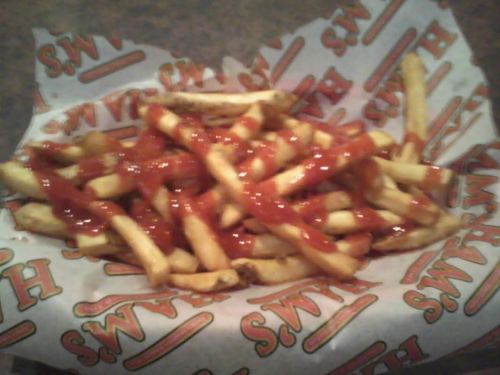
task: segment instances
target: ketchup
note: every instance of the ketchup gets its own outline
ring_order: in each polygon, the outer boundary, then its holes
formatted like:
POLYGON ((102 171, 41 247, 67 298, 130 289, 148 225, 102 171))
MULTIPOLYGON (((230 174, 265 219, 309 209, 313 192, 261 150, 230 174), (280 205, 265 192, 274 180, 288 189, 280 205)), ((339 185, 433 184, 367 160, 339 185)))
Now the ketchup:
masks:
POLYGON ((207 132, 211 142, 215 143, 219 143, 230 146, 233 148, 235 156, 237 162, 246 158, 254 152, 250 145, 247 141, 242 139, 233 133, 229 130, 225 129, 213 129, 209 132, 207 132))
POLYGON ((68 181, 47 171, 38 170, 34 173, 53 208, 54 215, 66 223, 69 232, 74 234, 79 233, 91 235, 96 235, 104 231, 106 220, 103 219, 89 212, 88 207, 94 198, 90 193, 79 191, 68 181))
POLYGON ((247 116, 242 116, 235 122, 239 125, 246 127, 249 131, 253 132, 257 131, 260 127, 260 126, 259 122, 255 119, 251 117, 247 116))
POLYGON ((45 157, 51 159, 55 159, 56 156, 60 154, 62 150, 63 150, 68 148, 72 146, 69 144, 62 144, 50 141, 46 141, 42 142, 42 147, 39 151, 40 154, 45 157))
POLYGON ((423 150, 425 145, 425 141, 420 138, 416 133, 412 132, 408 132, 405 136, 404 139, 404 143, 411 143, 415 145, 415 151, 419 154, 421 154, 423 150))
POLYGON ((375 231, 380 230, 386 226, 387 226, 387 222, 374 210, 368 207, 361 207, 363 208, 358 208, 354 210, 354 215, 359 226, 364 230, 371 231, 375 231))
POLYGON ((229 258, 234 259, 238 258, 251 257, 252 252, 254 245, 254 238, 252 235, 245 233, 243 229, 241 228, 236 230, 226 231, 220 231, 218 234, 218 240, 220 244, 229 258))
POLYGON ((317 150, 313 156, 305 160, 302 164, 304 166, 305 172, 302 177, 295 182, 302 187, 308 187, 316 185, 330 177, 340 170, 338 163, 338 159, 342 157, 346 158, 348 163, 353 163, 374 152, 375 148, 374 141, 367 135, 365 134, 358 137, 349 143, 324 150, 317 150))
POLYGON ((320 226, 325 222, 328 215, 328 211, 326 208, 326 197, 323 195, 318 195, 307 199, 299 203, 299 207, 298 211, 299 215, 303 218, 306 223, 309 223, 314 226, 320 226))
POLYGON ((80 181, 85 182, 95 178, 103 175, 106 169, 106 167, 101 158, 97 157, 92 158, 84 159, 78 162, 78 177, 80 181))
POLYGON ((153 240, 158 247, 165 253, 170 253, 173 249, 172 229, 169 224, 148 205, 145 201, 137 199, 133 201, 131 209, 131 215, 141 227, 153 240))
POLYGON ((427 166, 427 168, 425 176, 423 181, 421 185, 422 188, 427 189, 431 189, 439 185, 442 179, 442 169, 436 166, 427 166))
POLYGON ((276 143, 271 141, 262 141, 257 148, 253 156, 240 163, 238 167, 239 173, 240 178, 245 179, 250 179, 251 181, 253 175, 252 168, 253 163, 257 160, 261 160, 265 172, 259 175, 261 179, 269 176, 273 174, 278 168, 276 161, 276 143))
POLYGON ((301 231, 302 239, 310 246, 325 252, 332 252, 337 250, 336 245, 326 236, 319 231, 308 225, 303 222, 300 217, 291 207, 286 201, 278 197, 274 194, 269 194, 262 188, 262 184, 257 185, 251 182, 246 182, 244 192, 245 206, 248 212, 265 224, 270 225, 290 224, 298 227, 301 231))

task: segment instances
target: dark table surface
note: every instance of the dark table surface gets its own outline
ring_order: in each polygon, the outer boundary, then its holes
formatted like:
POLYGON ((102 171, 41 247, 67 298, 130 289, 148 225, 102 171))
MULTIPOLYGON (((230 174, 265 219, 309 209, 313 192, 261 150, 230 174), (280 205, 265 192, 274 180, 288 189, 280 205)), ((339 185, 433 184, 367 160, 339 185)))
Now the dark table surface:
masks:
MULTIPOLYGON (((334 9, 342 1, 328 0, 305 1, 301 0, 233 0, 135 1, 43 1, 1 0, 0 8, 0 160, 8 159, 29 123, 32 111, 32 95, 34 80, 34 43, 30 28, 41 27, 57 30, 106 35, 116 30, 124 38, 165 48, 180 56, 189 56, 195 61, 218 69, 223 56, 230 55, 245 63, 251 62, 258 48, 273 38, 288 32, 334 9)), ((488 79, 496 123, 500 125, 500 24, 497 19, 500 12, 500 0, 452 0, 449 4, 488 79)), ((481 367, 476 358, 470 357, 454 368, 454 373, 481 367)))

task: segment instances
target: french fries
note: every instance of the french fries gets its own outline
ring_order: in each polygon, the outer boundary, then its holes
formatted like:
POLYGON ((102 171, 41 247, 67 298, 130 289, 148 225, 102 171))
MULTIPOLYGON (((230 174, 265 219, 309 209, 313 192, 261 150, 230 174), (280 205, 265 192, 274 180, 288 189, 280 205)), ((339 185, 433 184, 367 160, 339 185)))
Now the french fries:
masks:
POLYGON ((287 112, 298 99, 293 95, 282 91, 272 90, 249 93, 234 94, 212 93, 204 93, 200 94, 192 93, 175 92, 166 94, 162 96, 147 97, 143 98, 144 103, 151 104, 161 104, 161 105, 179 112, 196 112, 212 114, 218 114, 226 116, 237 116, 249 109, 252 104, 261 103, 267 108, 274 112, 279 113, 287 112))
POLYGON ((460 229, 460 220, 447 213, 428 197, 427 193, 445 190, 453 177, 452 170, 420 163, 422 147, 427 137, 424 73, 419 57, 412 54, 404 58, 402 66, 407 99, 405 137, 399 149, 392 137, 380 130, 364 131, 364 123, 357 121, 335 128, 296 119, 288 113, 296 100, 295 95, 275 90, 235 94, 177 92, 140 99, 139 112, 146 126, 136 142, 120 143, 103 133, 91 132, 72 143, 61 145, 51 142, 30 142, 33 157, 26 162, 9 161, 0 165, 0 178, 8 188, 32 199, 12 214, 20 229, 55 237, 74 239, 80 252, 85 255, 108 257, 143 268, 152 286, 165 284, 202 293, 243 287, 251 283, 273 285, 322 274, 342 280, 352 279, 371 250, 386 252, 412 249, 438 241, 460 229), (391 161, 382 156, 395 148, 391 161))

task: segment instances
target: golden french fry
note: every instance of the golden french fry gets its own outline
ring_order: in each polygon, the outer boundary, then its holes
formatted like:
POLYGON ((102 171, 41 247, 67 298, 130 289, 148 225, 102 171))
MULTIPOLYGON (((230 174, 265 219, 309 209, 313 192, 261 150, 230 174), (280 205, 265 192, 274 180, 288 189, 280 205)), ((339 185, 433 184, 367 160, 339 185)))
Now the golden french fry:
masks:
POLYGON ((460 219, 451 215, 443 214, 433 226, 417 228, 409 230, 400 234, 392 235, 387 236, 376 241, 373 245, 373 249, 383 252, 412 249, 424 246, 445 238, 458 230, 463 226, 460 219))
MULTIPOLYGON (((195 177, 202 173, 203 165, 194 157, 184 152, 168 154, 155 159, 151 159, 140 163, 138 167, 147 170, 152 170, 165 177, 165 179, 171 180, 185 178, 195 177)), ((106 176, 99 177, 88 181, 85 185, 85 189, 91 190, 95 195, 97 199, 107 199, 114 198, 133 191, 136 187, 140 178, 133 175, 118 173, 113 173, 106 176)))
POLYGON ((424 67, 420 58, 414 53, 410 53, 403 58, 401 65, 406 95, 406 114, 405 118, 406 122, 405 139, 401 148, 398 152, 392 156, 394 161, 416 164, 420 161, 422 149, 425 141, 427 140, 427 118, 426 97, 425 74, 424 67))
POLYGON ((74 164, 85 157, 85 151, 82 147, 72 144, 68 144, 60 146, 56 148, 52 147, 55 143, 46 141, 42 142, 34 141, 27 144, 26 146, 32 149, 36 153, 48 155, 53 159, 65 165, 74 164))
POLYGON ((247 229, 251 232, 257 234, 261 234, 268 233, 268 232, 267 228, 256 219, 254 218, 249 218, 244 220, 243 219, 243 224, 246 229, 247 229))
POLYGON ((108 199, 118 197, 127 193, 133 191, 136 186, 137 182, 134 178, 123 175, 116 173, 114 173, 109 175, 98 177, 89 181, 85 185, 85 189, 91 190, 95 195, 97 199, 108 199))
POLYGON ((223 117, 216 115, 212 115, 208 114, 202 116, 202 121, 205 126, 212 127, 221 127, 231 125, 234 123, 237 118, 237 116, 233 116, 229 117, 225 116, 223 117))
POLYGON ((55 173, 75 185, 78 185, 90 178, 96 178, 93 174, 98 173, 105 175, 112 173, 118 163, 118 156, 114 153, 106 153, 97 158, 90 160, 85 164, 85 159, 82 159, 79 164, 76 164, 62 168, 56 169, 55 173))
POLYGON ((172 273, 179 274, 192 274, 196 273, 200 265, 200 263, 196 256, 181 248, 175 247, 170 253, 166 254, 166 256, 170 265, 172 273))
POLYGON ((34 173, 29 169, 23 166, 20 162, 9 161, 4 163, 0 164, 0 179, 11 190, 36 199, 45 200, 47 199, 47 197, 34 173))
POLYGON ((320 229, 326 233, 333 234, 342 234, 363 231, 379 230, 402 224, 405 220, 404 218, 390 211, 384 210, 371 210, 361 209, 352 211, 342 210, 329 213, 323 223, 320 224, 320 229))
POLYGON ((167 281, 170 270, 170 266, 168 260, 165 255, 156 245, 153 241, 134 220, 124 214, 109 214, 109 207, 113 207, 113 203, 109 202, 101 202, 95 201, 88 206, 92 212, 100 216, 104 216, 108 219, 111 226, 125 241, 140 261, 148 276, 151 286, 157 286, 167 281))
POLYGON ((279 258, 294 254, 298 252, 298 250, 287 242, 276 236, 271 234, 262 234, 254 236, 253 245, 251 257, 254 258, 279 258))
POLYGON ((413 185, 424 190, 442 190, 446 188, 451 180, 454 174, 452 170, 435 166, 404 163, 391 161, 376 157, 373 158, 384 172, 397 182, 410 185, 413 185))
POLYGON ((205 269, 212 271, 222 270, 230 268, 230 261, 224 251, 215 238, 211 229, 204 221, 195 214, 187 213, 183 215, 182 220, 184 232, 192 247, 196 255, 205 269))
POLYGON ((403 57, 401 65, 405 89, 406 99, 406 128, 407 132, 416 134, 420 139, 425 141, 427 137, 427 119, 426 96, 425 73, 423 64, 420 58, 414 53, 410 53, 403 57))
POLYGON ((264 116, 261 109, 260 105, 256 103, 250 106, 248 110, 244 113, 242 117, 236 119, 229 131, 235 135, 239 138, 243 140, 248 140, 253 138, 257 135, 261 128, 264 120, 264 116))
POLYGON ((336 242, 339 251, 348 255, 355 258, 360 258, 364 255, 368 253, 370 250, 373 239, 371 233, 362 233, 360 234, 355 234, 350 236, 346 236, 345 239, 336 242))
MULTIPOLYGON (((339 146, 338 156, 325 158, 331 160, 318 162, 318 158, 314 156, 293 167, 262 182, 273 187, 277 195, 284 196, 294 193, 308 187, 316 185, 322 181, 343 170, 356 162, 376 153, 381 149, 391 146, 395 141, 388 135, 380 131, 374 131, 354 139, 352 145, 339 146), (314 169, 321 169, 320 173, 309 173, 314 169), (357 150, 356 152, 348 152, 349 148, 357 150), (322 170, 321 167, 324 162, 326 164, 322 170)), ((244 210, 233 205, 224 208, 226 212, 222 214, 221 226, 226 227, 233 225, 242 219, 244 210)))
POLYGON ((232 94, 218 93, 196 93, 174 92, 159 96, 143 97, 143 103, 150 104, 158 104, 180 112, 197 112, 229 116, 239 115, 248 110, 251 105, 256 103, 260 103, 268 110, 275 112, 286 112, 296 102, 297 98, 292 94, 282 91, 273 90, 232 94))
POLYGON ((109 232, 100 233, 95 235, 77 234, 75 236, 76 243, 79 250, 82 254, 89 256, 94 256, 111 255, 117 253, 123 252, 128 250, 126 245, 122 238, 116 234, 108 231, 109 232))
POLYGON ((382 131, 373 131, 354 139, 351 143, 332 148, 331 154, 327 151, 324 157, 320 158, 316 155, 303 161, 302 163, 283 172, 265 181, 269 185, 273 184, 277 194, 281 196, 289 195, 307 187, 313 186, 341 171, 353 164, 376 153, 382 149, 389 147, 395 142, 391 137, 382 131), (320 173, 311 174, 310 170, 321 169, 320 173), (321 167, 325 164, 324 168, 321 167))
MULTIPOLYGON (((161 110, 158 114, 157 122, 155 126, 161 131, 173 138, 187 148, 197 153, 204 161, 209 171, 215 179, 225 187, 230 196, 241 204, 244 203, 244 184, 239 178, 239 174, 223 152, 215 145, 200 144, 199 138, 204 136, 202 131, 179 126, 181 122, 178 116, 167 110, 161 110)), ((296 246, 304 256, 328 273, 340 279, 351 278, 360 265, 359 261, 338 251, 326 252, 320 250, 304 237, 304 229, 288 223, 272 225, 266 224, 267 228, 273 233, 296 246)), ((367 135, 368 139, 365 138, 358 140, 356 151, 349 156, 343 154, 339 159, 352 162, 362 155, 369 156, 370 151, 380 145, 391 145, 394 140, 383 132, 372 132, 367 135), (357 149, 367 145, 372 145, 371 148, 361 150, 357 149)), ((308 227, 308 230, 319 236, 322 236, 313 229, 308 227)), ((149 108, 145 108, 142 114, 147 116, 149 108)), ((302 227, 308 226, 302 223, 302 227)))
MULTIPOLYGON (((333 252, 325 252, 317 249, 308 242, 304 236, 303 229, 289 223, 275 224, 274 225, 263 223, 271 232, 289 242, 299 249, 302 254, 309 260, 314 263, 325 272, 340 279, 346 279, 351 278, 355 271, 359 268, 360 264, 357 260, 347 255, 337 251, 333 252)), ((234 168, 227 160, 222 152, 218 152, 216 147, 213 147, 206 157, 207 166, 212 175, 222 184, 225 186, 232 198, 238 201, 242 201, 244 189, 243 184, 239 179, 237 171, 234 168)))
POLYGON ((94 131, 90 131, 74 143, 80 147, 84 150, 85 157, 91 157, 100 156, 113 151, 117 151, 121 146, 120 142, 111 137, 107 134, 102 132, 94 131))
POLYGON ((293 206, 294 210, 301 214, 307 215, 307 214, 320 211, 331 212, 345 209, 353 206, 353 199, 352 194, 344 190, 339 190, 321 194, 319 194, 307 199, 294 203, 293 206))
POLYGON ((270 259, 252 259, 242 258, 231 261, 231 266, 240 274, 242 278, 260 284, 271 285, 283 283, 301 279, 307 277, 315 276, 320 273, 320 269, 315 265, 302 256, 298 255, 294 256, 288 256, 284 258, 270 259))
MULTIPOLYGON (((187 251, 176 246, 171 252, 165 255, 169 262, 172 273, 181 274, 192 274, 197 272, 200 263, 197 258, 187 251)), ((141 263, 135 254, 127 247, 122 247, 122 251, 111 254, 116 259, 125 263, 137 266, 142 267, 141 263)))
POLYGON ((378 191, 374 191, 366 193, 366 199, 375 206, 391 211, 396 214, 407 218, 424 225, 431 225, 437 221, 440 214, 440 208, 430 200, 421 197, 417 197, 403 192, 399 190, 385 187, 378 191))
POLYGON ((190 290, 202 293, 215 292, 234 288, 242 285, 242 282, 236 271, 232 269, 227 269, 218 271, 188 274, 170 274, 168 282, 171 285, 178 288, 190 290))
POLYGON ((46 204, 32 202, 24 205, 15 211, 13 214, 15 222, 22 228, 29 231, 42 234, 49 236, 61 238, 70 238, 72 237, 67 228, 65 223, 54 215, 51 206, 46 204))

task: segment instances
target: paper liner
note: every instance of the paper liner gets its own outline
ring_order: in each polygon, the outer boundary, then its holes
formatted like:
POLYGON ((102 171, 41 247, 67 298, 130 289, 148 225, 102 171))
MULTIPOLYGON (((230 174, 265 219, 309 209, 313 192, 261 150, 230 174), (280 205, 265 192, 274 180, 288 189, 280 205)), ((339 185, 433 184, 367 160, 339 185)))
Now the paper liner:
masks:
POLYGON ((60 368, 95 374, 124 373, 130 370, 142 373, 211 374, 325 373, 334 374, 385 372, 485 348, 498 342, 500 299, 496 293, 500 283, 500 220, 498 210, 500 143, 496 138, 484 76, 474 63, 472 55, 448 7, 441 1, 361 1, 340 7, 335 12, 261 47, 251 68, 226 57, 222 74, 160 49, 120 39, 55 33, 39 29, 34 31, 36 42, 36 85, 34 115, 20 146, 33 139, 65 141, 94 130, 109 131, 121 139, 136 136, 138 121, 129 110, 130 99, 140 91, 150 93, 172 90, 211 91, 242 91, 273 87, 293 91, 302 97, 294 112, 303 118, 328 121, 333 127, 354 119, 362 119, 373 128, 380 127, 400 139, 403 132, 403 96, 398 67, 402 54, 416 49, 427 70, 430 137, 424 152, 427 160, 454 168, 460 175, 445 199, 452 212, 462 217, 467 224, 461 232, 426 249, 370 259, 354 284, 343 284, 321 277, 273 287, 254 286, 244 290, 203 296, 169 288, 150 290, 145 277, 132 267, 82 256, 63 242, 17 230, 9 213, 23 202, 18 196, 4 196, 5 209, 0 212, 0 289, 1 293, 0 344, 1 350, 60 368))

